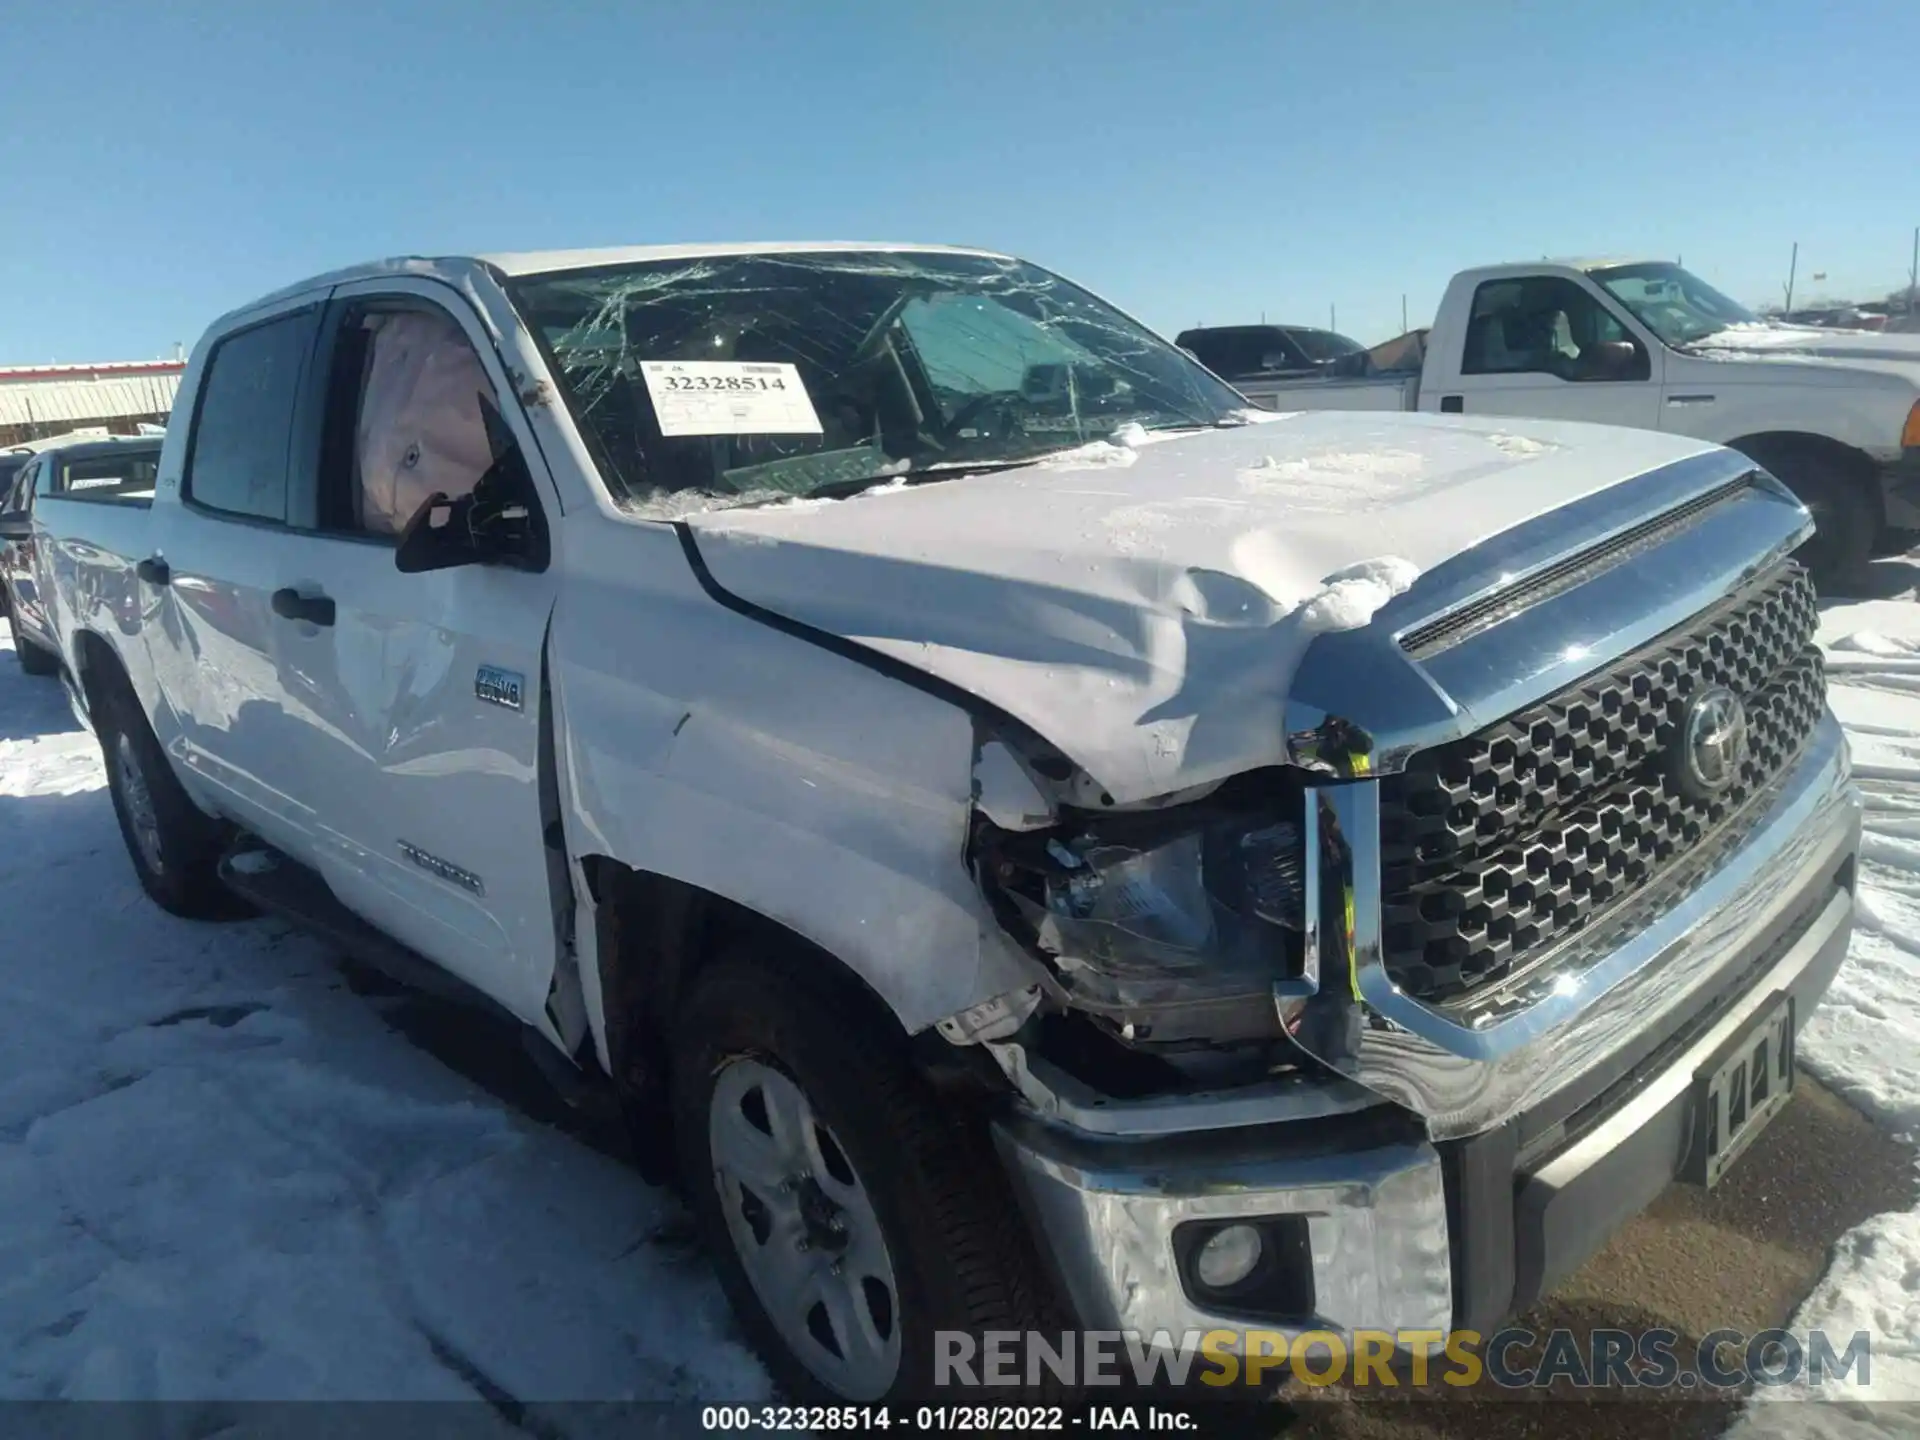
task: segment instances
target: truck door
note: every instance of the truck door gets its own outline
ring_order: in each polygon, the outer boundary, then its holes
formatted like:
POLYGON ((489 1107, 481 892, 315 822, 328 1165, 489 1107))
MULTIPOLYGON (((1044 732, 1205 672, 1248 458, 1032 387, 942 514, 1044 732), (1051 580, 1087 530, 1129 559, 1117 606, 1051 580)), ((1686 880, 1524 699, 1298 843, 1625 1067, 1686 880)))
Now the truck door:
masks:
POLYGON ((292 461, 302 526, 296 563, 278 582, 294 591, 284 606, 297 614, 279 657, 277 684, 306 722, 298 743, 307 787, 316 798, 315 863, 337 897, 360 915, 532 1022, 544 1011, 558 948, 553 886, 565 876, 547 847, 542 791, 543 653, 557 575, 478 565, 408 575, 395 568, 398 533, 429 493, 466 494, 493 460, 481 396, 498 406, 547 496, 546 474, 496 353, 466 302, 442 284, 396 279, 342 287, 328 309, 292 461))
POLYGON ((297 396, 317 332, 322 307, 311 298, 291 301, 216 339, 199 369, 194 392, 177 398, 189 434, 184 448, 164 451, 149 535, 150 553, 136 558, 142 582, 162 598, 146 631, 148 655, 171 720, 157 728, 216 807, 287 852, 305 859, 313 816, 305 777, 286 759, 305 722, 279 690, 277 651, 288 637, 270 598, 293 568, 296 538, 288 526, 288 444, 297 396))
POLYGON ((1459 353, 1432 358, 1453 374, 1436 374, 1431 388, 1423 385, 1421 408, 1450 412, 1564 419, 1648 429, 1661 428, 1661 353, 1595 292, 1565 276, 1521 275, 1487 280, 1476 288, 1459 353))

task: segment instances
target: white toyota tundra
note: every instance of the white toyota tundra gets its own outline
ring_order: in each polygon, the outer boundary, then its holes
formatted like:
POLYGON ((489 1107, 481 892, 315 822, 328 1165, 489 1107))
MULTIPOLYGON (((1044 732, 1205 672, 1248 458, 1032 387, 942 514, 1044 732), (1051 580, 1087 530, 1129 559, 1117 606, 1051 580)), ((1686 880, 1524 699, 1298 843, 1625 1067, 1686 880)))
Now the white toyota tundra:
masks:
POLYGON ((649 1176, 679 1176, 744 1325, 790 1394, 859 1400, 928 1395, 941 1331, 1485 1329, 1527 1305, 1675 1178, 1711 1185, 1793 1091, 1793 1037, 1840 964, 1850 931, 1860 803, 1824 692, 1811 587, 1793 556, 1809 512, 1749 457, 1681 436, 1559 423, 1371 415, 1269 416, 1122 313, 1058 276, 1008 256, 920 246, 677 247, 387 262, 308 280, 219 320, 193 351, 149 506, 46 495, 31 524, 66 686, 100 740, 131 861, 150 896, 176 914, 215 915, 239 899, 310 925, 362 959, 453 984, 529 1026, 560 1064, 618 1094, 649 1176))

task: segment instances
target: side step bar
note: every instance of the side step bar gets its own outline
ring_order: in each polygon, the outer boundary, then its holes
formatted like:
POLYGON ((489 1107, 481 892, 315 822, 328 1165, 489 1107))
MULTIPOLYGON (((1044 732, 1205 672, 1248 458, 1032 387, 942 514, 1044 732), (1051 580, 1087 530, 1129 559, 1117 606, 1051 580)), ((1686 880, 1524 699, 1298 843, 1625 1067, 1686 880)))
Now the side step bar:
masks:
POLYGON ((258 908, 292 923, 404 987, 479 1012, 509 1024, 518 1035, 526 1055, 567 1105, 604 1119, 619 1119, 618 1099, 596 1065, 587 1071, 569 1063, 548 1041, 485 994, 380 931, 341 904, 319 873, 249 836, 240 837, 221 860, 217 871, 225 886, 258 908))
POLYGON ((489 997, 378 930, 340 903, 319 873, 250 837, 242 837, 223 857, 217 870, 225 886, 253 905, 310 932, 355 959, 405 987, 503 1018, 520 1027, 524 1024, 489 997))

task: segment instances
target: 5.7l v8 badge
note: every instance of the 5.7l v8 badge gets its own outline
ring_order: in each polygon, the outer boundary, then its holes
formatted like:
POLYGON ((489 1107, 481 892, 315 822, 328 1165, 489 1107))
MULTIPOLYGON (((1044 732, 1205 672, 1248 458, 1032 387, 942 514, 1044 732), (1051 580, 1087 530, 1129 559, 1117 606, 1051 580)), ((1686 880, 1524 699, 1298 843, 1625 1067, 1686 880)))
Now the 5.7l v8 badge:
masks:
POLYGON ((524 678, 521 674, 492 666, 480 666, 476 674, 475 695, 480 701, 517 711, 523 711, 524 678))

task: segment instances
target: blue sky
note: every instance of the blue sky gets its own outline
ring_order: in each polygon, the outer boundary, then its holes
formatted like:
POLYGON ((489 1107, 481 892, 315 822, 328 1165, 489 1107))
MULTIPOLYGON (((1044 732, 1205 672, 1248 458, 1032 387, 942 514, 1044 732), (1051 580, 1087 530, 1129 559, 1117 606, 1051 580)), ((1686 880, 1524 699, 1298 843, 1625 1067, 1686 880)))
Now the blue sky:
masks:
POLYGON ((0 19, 8 80, 0 99, 0 363, 151 357, 190 343, 218 312, 300 276, 378 255, 717 239, 880 238, 977 244, 1014 251, 1077 278, 1160 329, 1268 318, 1326 322, 1371 342, 1399 331, 1401 294, 1421 324, 1454 269, 1487 261, 1592 252, 1673 255, 1749 304, 1777 297, 1792 242, 1800 241, 1800 294, 1879 291, 1905 281, 1920 193, 1920 4, 1681 0, 1519 4, 1165 0, 834 0, 653 4, 272 0, 242 5, 13 1, 0 19))

